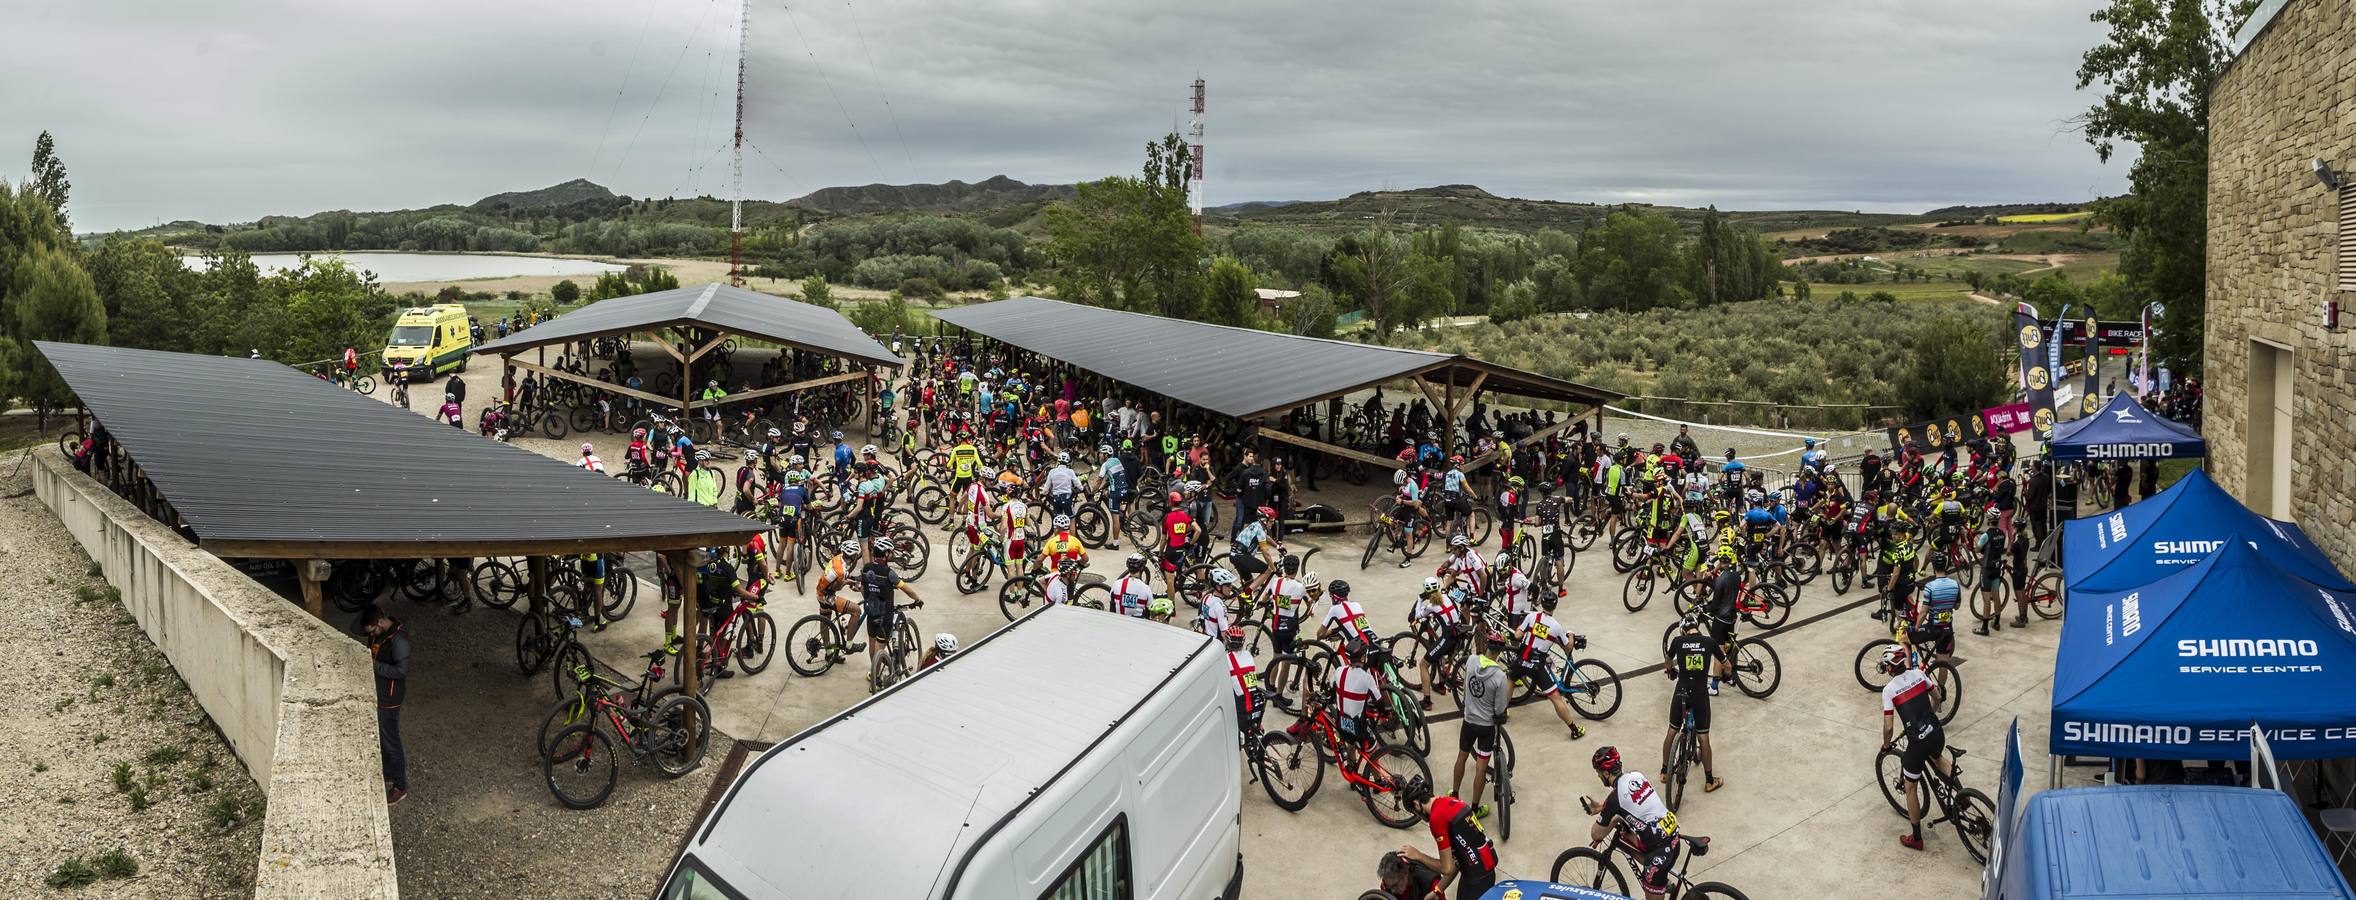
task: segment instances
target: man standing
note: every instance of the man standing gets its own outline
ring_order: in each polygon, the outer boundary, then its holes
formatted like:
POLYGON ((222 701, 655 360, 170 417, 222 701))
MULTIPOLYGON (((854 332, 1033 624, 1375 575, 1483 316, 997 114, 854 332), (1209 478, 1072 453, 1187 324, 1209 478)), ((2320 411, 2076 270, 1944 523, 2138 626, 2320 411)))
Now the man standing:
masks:
POLYGON ((405 697, 406 669, 411 647, 399 623, 374 604, 364 610, 361 620, 374 666, 382 767, 388 805, 395 804, 407 795, 405 755, 400 735, 400 710, 405 697))
MULTIPOLYGON (((1236 512, 1231 525, 1231 538, 1253 520, 1258 509, 1266 504, 1268 496, 1268 476, 1266 471, 1259 466, 1256 450, 1246 449, 1235 477, 1236 490, 1236 512)), ((1271 523, 1266 527, 1275 528, 1277 523, 1271 523)))

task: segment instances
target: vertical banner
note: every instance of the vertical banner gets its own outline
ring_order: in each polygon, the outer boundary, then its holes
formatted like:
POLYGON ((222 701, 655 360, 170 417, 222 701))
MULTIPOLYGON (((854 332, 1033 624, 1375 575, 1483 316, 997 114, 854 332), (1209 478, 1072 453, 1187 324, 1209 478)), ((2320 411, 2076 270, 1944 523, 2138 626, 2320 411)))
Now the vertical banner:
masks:
MULTIPOLYGON (((2066 326, 2071 305, 2064 303, 2052 325, 2052 333, 2047 340, 2047 370, 2051 391, 2045 396, 2051 419, 2058 420, 2061 411, 2058 406, 2059 399, 2056 395, 2060 386, 2060 381, 2066 373, 2063 367, 2062 348, 2066 338, 2066 326)), ((2039 432, 2041 437, 2047 436, 2051 426, 2039 432)))
POLYGON ((2100 344, 2098 323, 2093 316, 2093 310, 2089 306, 2084 326, 2084 334, 2082 366, 2084 370, 2083 388, 2081 402, 2081 415, 2091 415, 2100 409, 2102 400, 2099 396, 2098 371, 2100 344))
POLYGON ((2019 303, 2016 307, 2016 327, 2020 358, 2020 384, 2030 412, 2033 435, 2039 441, 2049 438, 2054 421, 2052 387, 2053 380, 2047 345, 2036 310, 2027 303, 2019 303))
POLYGON ((2015 837, 2016 819, 2015 811, 2025 774, 2019 739, 2019 727, 2017 717, 2008 729, 2005 744, 2006 751, 2000 774, 1999 792, 1995 800, 1994 836, 1989 846, 1989 859, 1983 874, 1983 900, 1995 900, 2000 897, 2008 846, 2015 837))
POLYGON ((2145 304, 2139 314, 2143 333, 2135 360, 2136 374, 2134 379, 2137 399, 2140 400, 2155 391, 2151 382, 2151 349, 2154 343, 2154 336, 2152 332, 2152 304, 2145 304))

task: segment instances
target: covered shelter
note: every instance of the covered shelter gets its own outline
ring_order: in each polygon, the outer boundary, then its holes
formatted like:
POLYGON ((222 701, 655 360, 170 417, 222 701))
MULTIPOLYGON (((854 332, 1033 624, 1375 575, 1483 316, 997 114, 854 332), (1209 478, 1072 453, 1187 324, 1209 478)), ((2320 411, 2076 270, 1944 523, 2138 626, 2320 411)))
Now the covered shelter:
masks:
POLYGON ((2158 580, 2121 590, 2074 592, 2068 602, 2055 663, 2050 736, 2051 754, 2134 759, 2232 759, 2246 754, 2253 721, 2284 760, 2356 758, 2356 693, 2345 688, 2356 667, 2356 592, 2319 585, 2276 564, 2248 533, 2234 533, 2206 558, 2158 580))
MULTIPOLYGON (((35 342, 111 440, 155 512, 203 549, 220 557, 292 561, 308 610, 322 614, 322 584, 330 560, 527 557, 532 612, 545 607, 548 556, 653 550, 667 554, 675 573, 693 570, 687 555, 693 548, 739 545, 766 529, 758 523, 447 426, 273 362, 87 345, 35 342)), ((685 628, 692 632, 694 603, 686 602, 685 628)), ((692 689, 693 656, 681 670, 692 689)))
POLYGON ((2119 393, 2095 413, 2058 425, 2046 444, 2049 457, 2062 461, 2168 459, 2198 458, 2206 456, 2207 442, 2191 428, 2148 412, 2131 394, 2119 393))
MULTIPOLYGON (((1413 350, 1224 326, 1032 297, 1017 298, 934 312, 940 321, 1109 379, 1223 416, 1252 422, 1366 389, 1397 383, 1411 385, 1437 414, 1453 421, 1484 392, 1571 404, 1572 414, 1515 442, 1517 446, 1545 440, 1623 396, 1618 393, 1455 354, 1413 350)), ((1258 436, 1365 463, 1397 469, 1398 460, 1267 427, 1257 427, 1258 436)), ((1488 464, 1493 454, 1467 461, 1467 469, 1488 464)), ((1443 441, 1453 445, 1453 430, 1447 430, 1443 441)))
POLYGON ((2063 581, 2072 592, 2128 590, 2170 575, 2218 550, 2231 535, 2240 534, 2255 542, 2270 562, 2305 580, 2334 589, 2356 590, 2297 524, 2266 518, 2246 508, 2201 470, 2193 470, 2166 489, 2142 501, 2104 515, 2065 522, 2062 534, 2063 581))
POLYGON ((713 283, 604 300, 475 348, 474 354, 500 356, 503 366, 680 409, 685 416, 699 407, 730 404, 868 377, 874 368, 899 368, 905 362, 832 309, 723 284, 713 283), (735 393, 715 403, 697 401, 693 379, 686 376, 702 358, 739 336, 843 360, 845 372, 735 393), (601 339, 643 337, 675 361, 681 370, 680 397, 667 397, 546 365, 544 348, 601 339), (543 350, 535 363, 514 358, 526 350, 543 350))

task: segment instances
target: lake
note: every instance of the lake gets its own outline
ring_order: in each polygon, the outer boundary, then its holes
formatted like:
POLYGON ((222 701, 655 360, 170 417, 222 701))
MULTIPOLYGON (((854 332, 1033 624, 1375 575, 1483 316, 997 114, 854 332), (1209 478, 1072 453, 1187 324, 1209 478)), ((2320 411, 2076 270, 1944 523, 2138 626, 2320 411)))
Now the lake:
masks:
MULTIPOLYGON (((378 252, 352 252, 340 254, 311 254, 319 257, 340 256, 352 267, 375 273, 380 283, 428 282, 532 276, 593 276, 624 271, 622 265, 580 259, 490 254, 378 252)), ((296 267, 301 254, 252 254, 252 261, 266 272, 296 267)), ((206 266, 203 256, 183 256, 183 262, 192 270, 201 270, 206 266)))

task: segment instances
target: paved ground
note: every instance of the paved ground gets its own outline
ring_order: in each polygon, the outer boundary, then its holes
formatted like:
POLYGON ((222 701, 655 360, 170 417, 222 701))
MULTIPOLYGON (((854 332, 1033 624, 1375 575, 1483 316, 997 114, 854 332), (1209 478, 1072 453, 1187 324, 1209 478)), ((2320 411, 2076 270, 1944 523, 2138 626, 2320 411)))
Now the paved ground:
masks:
MULTIPOLYGON (((1770 638, 1785 666, 1781 690, 1763 702, 1728 692, 1717 701, 1714 737, 1726 790, 1689 799, 1681 816, 1689 830, 1714 837, 1714 851, 1693 868, 1701 877, 1728 882, 1757 899, 1854 895, 1862 882, 1905 878, 1941 897, 1976 889, 1980 871, 1949 832, 1929 833, 1927 853, 1897 846, 1904 820, 1888 810, 1870 770, 1879 735, 1878 696, 1859 688, 1849 672, 1858 647, 1885 632, 1862 609, 1832 612, 1864 595, 1836 596, 1821 582, 1803 591, 1791 625, 1770 638)), ((1602 793, 1585 762, 1593 747, 1612 742, 1640 768, 1654 769, 1666 723, 1667 681, 1658 675, 1626 681, 1619 713, 1575 742, 1544 707, 1524 707, 1512 720, 1521 758, 1515 836, 1502 850, 1508 875, 1543 878, 1562 849, 1585 843, 1577 797, 1602 793)), ((1249 784, 1243 801, 1248 897, 1345 895, 1371 884, 1374 858, 1404 841, 1425 843, 1422 833, 1380 827, 1353 797, 1329 784, 1303 812, 1285 813, 1249 784)), ((1992 794, 2005 726, 2019 716, 2032 780, 2040 782, 2056 622, 1986 638, 1961 636, 1965 697, 1949 742, 1967 749, 1964 780, 1992 794)), ((718 727, 739 740, 779 741, 864 697, 862 665, 803 680, 780 664, 762 675, 723 682, 712 694, 718 727)), ((1600 553, 1580 559, 1559 617, 1592 640, 1591 652, 1623 671, 1647 667, 1673 614, 1663 602, 1632 615, 1619 602, 1621 580, 1600 553)), ((699 788, 626 773, 618 803, 596 814, 559 811, 535 780, 521 793, 540 809, 482 807, 467 815, 475 831, 442 839, 463 859, 475 837, 499 840, 515 814, 601 829, 618 811, 670 810, 699 788)), ((1322 550, 1311 566, 1328 578, 1347 577, 1380 624, 1402 628, 1414 585, 1429 569, 1357 568, 1359 537, 1296 537, 1296 546, 1322 550)), ((915 583, 929 605, 913 614, 923 634, 950 631, 969 643, 1004 623, 991 594, 958 596, 941 562, 915 583)), ((602 659, 627 661, 659 640, 652 607, 644 600, 631 618, 590 641, 602 659)), ((504 654, 512 616, 478 613, 480 662, 464 662, 491 686, 518 679, 504 654)), ((469 713, 474 739, 519 745, 532 727, 518 705, 469 713)), ((469 421, 494 389, 496 372, 483 365, 470 373, 469 421)), ((1433 766, 1443 779, 1453 762, 1454 725, 1436 727, 1433 766)), ((807 600, 780 587, 769 606, 783 626, 804 612, 807 600)), ((580 437, 561 442, 522 438, 517 443, 559 458, 577 458, 580 437)), ((617 459, 625 437, 592 436, 605 458, 617 459)), ((1093 571, 1116 572, 1120 553, 1098 553, 1093 571)), ((1316 498, 1354 511, 1366 497, 1316 498)))

